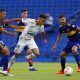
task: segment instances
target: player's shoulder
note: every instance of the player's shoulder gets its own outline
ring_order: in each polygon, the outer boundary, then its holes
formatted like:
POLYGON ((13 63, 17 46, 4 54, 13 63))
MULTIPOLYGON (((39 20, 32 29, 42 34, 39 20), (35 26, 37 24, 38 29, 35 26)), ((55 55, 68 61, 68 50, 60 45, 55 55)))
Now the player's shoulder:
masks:
POLYGON ((44 25, 40 26, 43 28, 44 28, 44 25))
POLYGON ((27 22, 34 24, 35 23, 35 19, 29 18, 27 18, 27 22))
POLYGON ((58 27, 61 28, 63 26, 61 25, 58 27))
POLYGON ((67 23, 67 26, 74 27, 76 26, 73 24, 67 23))

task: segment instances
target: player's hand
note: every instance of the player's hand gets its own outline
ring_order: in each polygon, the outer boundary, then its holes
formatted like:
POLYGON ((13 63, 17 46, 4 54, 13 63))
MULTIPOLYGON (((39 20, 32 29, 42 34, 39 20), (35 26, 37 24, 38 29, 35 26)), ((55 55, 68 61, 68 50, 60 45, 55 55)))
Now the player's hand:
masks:
POLYGON ((55 44, 52 48, 52 52, 53 51, 56 49, 56 45, 55 44))
POLYGON ((44 43, 47 44, 47 40, 44 40, 44 43))

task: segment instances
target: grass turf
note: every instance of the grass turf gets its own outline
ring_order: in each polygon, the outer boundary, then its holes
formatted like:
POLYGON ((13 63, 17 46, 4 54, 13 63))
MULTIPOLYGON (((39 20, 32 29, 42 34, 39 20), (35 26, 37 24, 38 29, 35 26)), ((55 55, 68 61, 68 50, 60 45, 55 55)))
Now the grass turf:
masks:
POLYGON ((6 76, 2 76, 4 75, 0 74, 0 80, 80 80, 80 73, 75 72, 77 71, 77 67, 75 63, 67 63, 66 65, 73 68, 74 72, 73 72, 72 76, 67 76, 59 74, 56 74, 56 72, 60 70, 60 63, 34 63, 34 65, 36 68, 37 70, 38 68, 38 71, 32 72, 28 70, 28 65, 27 64, 22 62, 23 63, 18 62, 14 64, 11 70, 11 74, 12 74, 16 75, 14 77, 6 76))

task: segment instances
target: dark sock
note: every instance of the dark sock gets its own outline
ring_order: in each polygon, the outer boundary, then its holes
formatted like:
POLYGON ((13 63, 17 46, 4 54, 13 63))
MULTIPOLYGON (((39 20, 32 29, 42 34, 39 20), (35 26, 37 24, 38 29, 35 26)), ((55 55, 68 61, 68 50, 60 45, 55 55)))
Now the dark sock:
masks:
POLYGON ((80 66, 80 58, 78 53, 77 51, 74 55, 76 62, 78 66, 79 68, 80 66))
POLYGON ((7 70, 8 66, 8 56, 5 54, 4 53, 3 60, 3 69, 4 71, 7 70))
POLYGON ((0 63, 0 67, 4 66, 3 65, 3 54, 1 57, 0 63))
POLYGON ((32 59, 28 59, 27 62, 28 60, 29 67, 32 67, 33 66, 33 62, 32 59))
POLYGON ((62 71, 64 71, 65 67, 66 58, 65 60, 65 58, 61 58, 61 63, 62 71))

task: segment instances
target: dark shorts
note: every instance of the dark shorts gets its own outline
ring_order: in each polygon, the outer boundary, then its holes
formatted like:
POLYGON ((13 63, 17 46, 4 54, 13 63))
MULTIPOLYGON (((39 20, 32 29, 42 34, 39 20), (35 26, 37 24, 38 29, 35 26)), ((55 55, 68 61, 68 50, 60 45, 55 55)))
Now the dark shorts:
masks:
POLYGON ((72 41, 68 42, 67 46, 62 50, 67 53, 71 53, 72 52, 72 48, 73 46, 77 46, 79 49, 80 41, 80 40, 76 40, 78 41, 72 41))
POLYGON ((24 48, 24 50, 28 50, 29 49, 26 45, 24 48))
POLYGON ((6 45, 1 41, 0 42, 0 50, 2 50, 2 47, 6 45))

